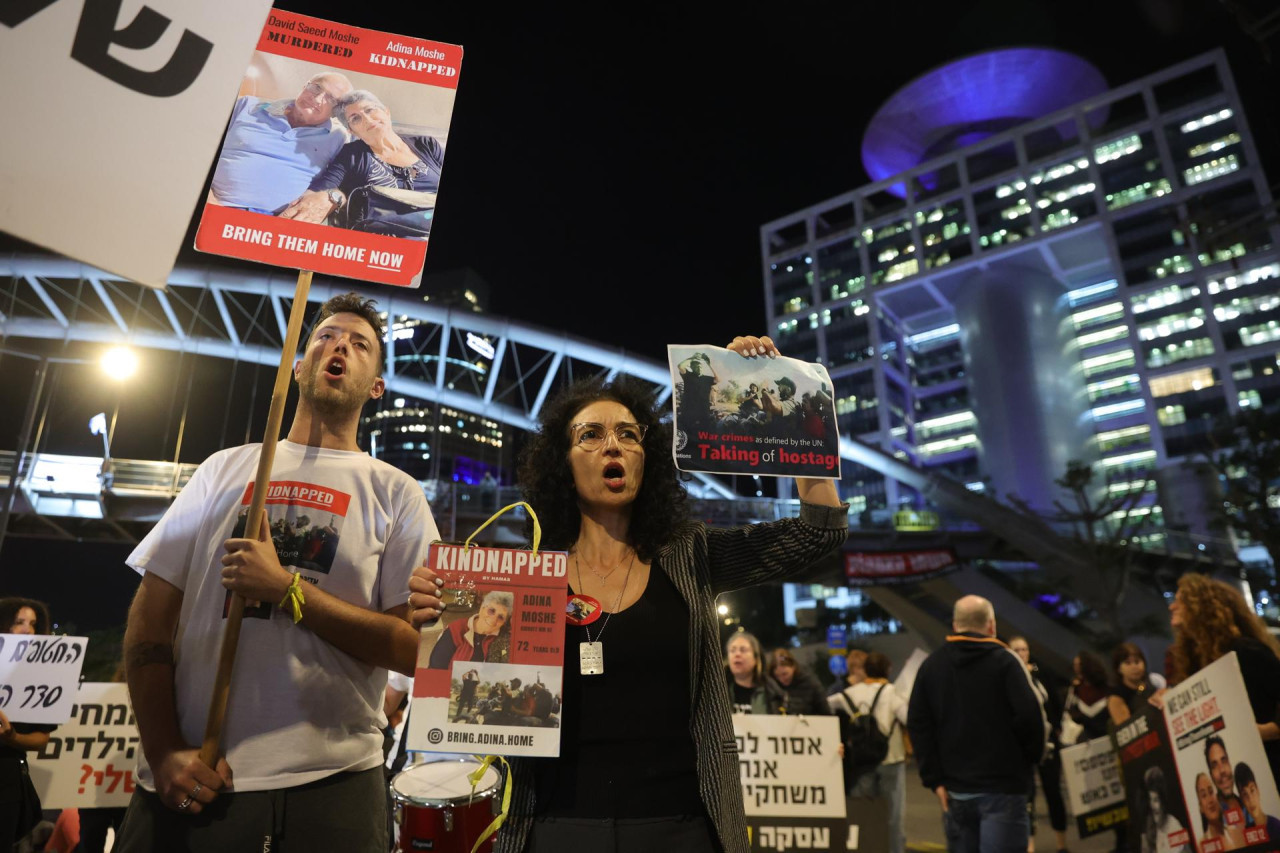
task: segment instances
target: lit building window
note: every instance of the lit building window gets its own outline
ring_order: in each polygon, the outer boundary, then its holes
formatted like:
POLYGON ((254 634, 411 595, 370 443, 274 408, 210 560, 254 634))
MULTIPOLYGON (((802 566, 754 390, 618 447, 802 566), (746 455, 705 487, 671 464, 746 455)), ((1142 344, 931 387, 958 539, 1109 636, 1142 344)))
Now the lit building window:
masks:
POLYGON ((1273 320, 1263 324, 1243 327, 1238 331, 1242 345, 1249 346, 1272 342, 1280 339, 1280 322, 1273 320))
POLYGON ((1262 403, 1259 392, 1253 389, 1246 391, 1238 392, 1238 404, 1240 408, 1248 408, 1261 409, 1262 403))
POLYGON ((1191 286, 1169 285, 1131 298, 1131 309, 1135 315, 1181 303, 1200 294, 1199 286, 1191 286))
POLYGON ((1155 340, 1203 327, 1205 313, 1203 308, 1197 307, 1192 312, 1170 315, 1166 316, 1155 322, 1138 326, 1138 335, 1142 340, 1147 341, 1155 340))
POLYGON ((1076 338, 1077 343, 1083 348, 1117 340, 1128 336, 1128 327, 1121 325, 1079 335, 1076 338))
POLYGON ((1133 366, 1136 362, 1134 353, 1130 348, 1082 360, 1081 363, 1086 377, 1112 370, 1133 366))
POLYGON ((1135 185, 1123 190, 1107 194, 1105 200, 1109 210, 1116 210, 1149 198, 1156 198, 1167 194, 1173 190, 1167 178, 1161 178, 1155 181, 1146 181, 1135 185))
POLYGON ((1076 329, 1080 329, 1087 325, 1120 319, 1124 316, 1123 306, 1121 302, 1118 301, 1076 312, 1071 316, 1076 329))
POLYGON ((1147 367, 1160 367, 1191 359, 1212 355, 1214 351, 1213 342, 1208 338, 1199 338, 1176 343, 1171 343, 1162 348, 1155 348, 1148 351, 1146 361, 1147 367))
POLYGON ((1149 386, 1152 398, 1157 398, 1192 391, 1197 391, 1217 385, 1213 369, 1209 367, 1203 367, 1158 377, 1154 377, 1149 380, 1149 386))
POLYGON ((1095 147, 1095 159, 1098 164, 1104 163, 1119 159, 1130 154, 1141 150, 1143 146, 1139 135, 1133 134, 1095 147))
POLYGON ((970 433, 965 435, 942 439, 919 445, 917 449, 921 457, 929 457, 954 452, 978 446, 978 440, 975 434, 970 433))
POLYGON ((1189 186, 1198 184, 1230 173, 1239 169, 1239 161, 1237 155, 1229 154, 1223 157, 1216 158, 1183 170, 1185 183, 1189 186))
POLYGON ((1090 414, 1095 421, 1100 421, 1127 415, 1142 411, 1145 407, 1145 401, 1137 399, 1099 406, 1091 410, 1090 414))
POLYGON ((1232 132, 1227 135, 1212 141, 1200 144, 1193 147, 1188 151, 1189 156, 1194 158, 1217 152, 1227 147, 1241 142, 1241 136, 1236 132, 1232 132))
MULTIPOLYGON (((1096 298, 1115 291, 1119 285, 1116 280, 1108 280, 1073 290, 1067 293, 1068 301, 1073 307, 1096 298)), ((1076 327, 1080 325, 1079 320, 1076 327)))
POLYGON ((1233 113, 1231 109, 1227 108, 1219 110, 1183 124, 1180 129, 1185 134, 1219 122, 1232 117, 1233 113))
POLYGON ((972 428, 976 423, 976 419, 972 411, 966 410, 922 421, 917 424, 916 433, 918 439, 922 439, 963 428, 972 428))
POLYGON ((1257 267, 1235 274, 1225 276, 1220 279, 1209 280, 1207 287, 1210 294, 1215 294, 1251 285, 1257 282, 1276 277, 1280 277, 1280 263, 1274 263, 1257 267))
POLYGON ((1104 380, 1088 384, 1086 389, 1092 402, 1102 398, 1114 396, 1121 394, 1132 394, 1140 392, 1140 381, 1137 374, 1130 374, 1123 376, 1104 380))
POLYGON ((1245 315, 1270 311, 1280 306, 1280 294, 1269 294, 1255 297, 1239 297, 1231 299, 1228 304, 1214 306, 1214 317, 1221 322, 1232 320, 1245 315))
POLYGON ((1098 433, 1095 437, 1099 451, 1104 453, 1112 450, 1137 444, 1150 443, 1150 425, 1143 424, 1139 426, 1127 427, 1098 433))
POLYGON ((1158 422, 1163 426, 1172 426, 1182 424, 1186 422, 1185 409, 1182 405, 1166 405, 1158 409, 1157 414, 1158 422))

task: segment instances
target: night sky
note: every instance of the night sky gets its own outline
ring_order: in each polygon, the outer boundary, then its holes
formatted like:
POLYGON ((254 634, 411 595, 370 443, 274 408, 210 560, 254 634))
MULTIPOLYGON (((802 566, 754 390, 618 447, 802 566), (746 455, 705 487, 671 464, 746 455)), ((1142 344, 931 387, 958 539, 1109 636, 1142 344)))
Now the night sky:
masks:
MULTIPOLYGON (((507 9, 468 4, 333 3, 320 0, 281 0, 280 7, 343 23, 464 45, 465 54, 426 273, 470 266, 490 283, 492 312, 664 360, 666 343, 725 343, 736 333, 765 331, 759 251, 759 225, 869 182, 858 157, 866 121, 892 93, 921 73, 955 58, 998 47, 1046 45, 1078 53, 1098 66, 1110 84, 1119 85, 1220 45, 1227 49, 1268 174, 1280 176, 1280 114, 1275 99, 1280 77, 1259 46, 1217 0, 1161 0, 1055 3, 998 0, 948 5, 911 3, 763 4, 711 10, 637 8, 629 21, 626 7, 507 9)), ((180 264, 219 264, 220 260, 184 249, 180 264)), ((0 234, 0 251, 36 251, 0 234)), ((4 413, 4 433, 16 432, 17 410, 4 413)), ((34 559, 7 547, 4 561, 34 559)), ((149 417, 163 417, 159 400, 149 417)))

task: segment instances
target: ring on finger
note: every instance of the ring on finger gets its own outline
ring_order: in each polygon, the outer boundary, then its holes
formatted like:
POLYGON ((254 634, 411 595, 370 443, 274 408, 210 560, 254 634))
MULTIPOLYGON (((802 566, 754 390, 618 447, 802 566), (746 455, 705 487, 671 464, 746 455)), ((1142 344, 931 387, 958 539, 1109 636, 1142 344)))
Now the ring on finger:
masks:
POLYGON ((198 796, 199 792, 203 789, 203 785, 201 783, 197 782, 194 786, 190 794, 191 797, 194 798, 198 796))
POLYGON ((181 802, 178 806, 178 810, 186 810, 190 806, 193 801, 193 796, 188 795, 185 800, 181 802))

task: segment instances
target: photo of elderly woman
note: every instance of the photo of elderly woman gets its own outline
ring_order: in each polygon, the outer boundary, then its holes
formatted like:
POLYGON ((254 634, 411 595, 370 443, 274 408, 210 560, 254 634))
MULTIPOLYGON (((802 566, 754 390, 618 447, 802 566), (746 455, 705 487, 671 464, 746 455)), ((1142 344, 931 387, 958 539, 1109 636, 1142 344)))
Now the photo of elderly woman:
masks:
POLYGON ((430 653, 428 669, 450 669, 453 661, 503 663, 510 660, 510 624, 513 611, 513 595, 510 591, 491 590, 483 598, 477 610, 467 612, 458 608, 460 603, 466 600, 467 594, 446 590, 445 598, 446 606, 444 618, 455 617, 448 622, 430 653))

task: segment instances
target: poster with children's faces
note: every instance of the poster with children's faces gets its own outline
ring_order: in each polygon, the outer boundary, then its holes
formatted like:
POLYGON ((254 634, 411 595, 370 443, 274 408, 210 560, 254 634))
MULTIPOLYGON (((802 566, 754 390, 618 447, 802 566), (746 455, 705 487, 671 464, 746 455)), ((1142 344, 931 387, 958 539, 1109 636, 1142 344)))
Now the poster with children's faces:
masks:
POLYGON ((831 380, 824 366, 784 357, 744 357, 725 348, 701 345, 670 345, 668 351, 674 402, 673 456, 677 469, 690 472, 824 478, 839 479, 841 462, 831 380))
POLYGON ((1196 850, 1200 853, 1222 853, 1226 851, 1274 851, 1280 848, 1280 796, 1272 776, 1235 653, 1231 652, 1168 690, 1165 696, 1164 711, 1196 850))

